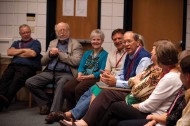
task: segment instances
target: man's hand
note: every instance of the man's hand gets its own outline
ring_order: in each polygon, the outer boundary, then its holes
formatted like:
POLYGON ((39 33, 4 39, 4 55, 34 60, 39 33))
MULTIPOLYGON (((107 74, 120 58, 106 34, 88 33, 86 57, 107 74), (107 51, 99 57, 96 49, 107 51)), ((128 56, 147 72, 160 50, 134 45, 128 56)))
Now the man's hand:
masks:
POLYGON ((57 56, 59 51, 58 48, 52 48, 50 51, 50 56, 57 56))
POLYGON ((100 80, 106 84, 110 86, 116 86, 116 80, 115 76, 110 74, 106 72, 103 72, 100 76, 100 80))

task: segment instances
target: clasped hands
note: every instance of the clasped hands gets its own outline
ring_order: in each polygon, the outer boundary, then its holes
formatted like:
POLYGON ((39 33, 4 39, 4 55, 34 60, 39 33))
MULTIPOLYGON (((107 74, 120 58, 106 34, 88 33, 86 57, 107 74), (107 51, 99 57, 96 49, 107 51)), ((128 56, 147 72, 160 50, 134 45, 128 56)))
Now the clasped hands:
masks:
POLYGON ((114 87, 112 86, 116 86, 116 79, 114 75, 110 74, 110 72, 101 70, 99 71, 103 74, 100 74, 100 81, 101 81, 108 85, 114 87))
POLYGON ((58 55, 59 49, 57 48, 51 48, 50 52, 50 56, 57 56, 58 55))

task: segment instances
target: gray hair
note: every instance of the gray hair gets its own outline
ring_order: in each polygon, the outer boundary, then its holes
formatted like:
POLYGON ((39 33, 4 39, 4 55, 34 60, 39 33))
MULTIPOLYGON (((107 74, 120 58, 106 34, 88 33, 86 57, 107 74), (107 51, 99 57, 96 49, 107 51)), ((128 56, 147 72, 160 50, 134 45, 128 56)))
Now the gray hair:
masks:
POLYGON ((26 27, 31 31, 31 30, 30 26, 26 24, 23 24, 19 26, 19 32, 21 28, 26 27))
POLYGON ((102 40, 104 40, 105 36, 103 32, 99 29, 96 29, 92 31, 90 37, 90 38, 94 38, 92 37, 99 35, 102 40))

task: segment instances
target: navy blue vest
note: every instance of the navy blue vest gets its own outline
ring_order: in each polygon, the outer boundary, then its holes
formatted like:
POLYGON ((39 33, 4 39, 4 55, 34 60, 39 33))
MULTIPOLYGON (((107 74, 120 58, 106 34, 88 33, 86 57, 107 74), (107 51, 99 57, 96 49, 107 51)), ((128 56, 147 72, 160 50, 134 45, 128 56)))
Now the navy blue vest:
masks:
MULTIPOLYGON (((146 57, 150 58, 151 56, 149 52, 148 52, 143 48, 141 48, 138 53, 136 58, 134 59, 134 63, 132 67, 130 72, 129 77, 133 77, 136 76, 136 69, 138 65, 142 58, 146 57)), ((129 55, 127 53, 126 58, 124 64, 124 79, 127 80, 130 78, 126 78, 127 72, 133 59, 129 59, 129 55)))

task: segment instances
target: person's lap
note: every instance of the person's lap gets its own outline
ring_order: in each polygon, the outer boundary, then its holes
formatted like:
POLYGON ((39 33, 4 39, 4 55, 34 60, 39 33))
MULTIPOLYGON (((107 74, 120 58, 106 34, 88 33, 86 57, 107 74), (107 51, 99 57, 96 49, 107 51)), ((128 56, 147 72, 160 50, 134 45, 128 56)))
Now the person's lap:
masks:
MULTIPOLYGON (((102 126, 107 125, 108 125, 109 121, 111 120, 118 119, 119 121, 123 120, 138 119, 145 119, 147 115, 146 113, 143 113, 138 110, 130 105, 127 105, 125 101, 118 101, 120 102, 116 102, 112 103, 108 110, 106 112, 102 120, 102 126)), ((118 122, 117 121, 113 121, 117 123, 113 125, 117 125, 118 122)))
POLYGON ((116 126, 142 126, 149 122, 149 120, 143 119, 135 119, 133 120, 126 120, 120 121, 118 125, 116 126))

